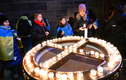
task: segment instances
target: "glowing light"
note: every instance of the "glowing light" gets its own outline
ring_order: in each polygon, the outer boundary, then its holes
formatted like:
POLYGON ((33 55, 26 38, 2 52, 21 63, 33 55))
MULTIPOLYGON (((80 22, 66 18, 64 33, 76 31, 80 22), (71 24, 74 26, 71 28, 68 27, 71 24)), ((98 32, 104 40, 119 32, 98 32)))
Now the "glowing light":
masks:
POLYGON ((96 76, 97 71, 95 69, 91 69, 90 72, 91 75, 96 76))
POLYGON ((103 72, 103 67, 99 66, 97 68, 99 72, 103 72))
POLYGON ((61 73, 59 72, 57 72, 56 75, 57 78, 61 78, 61 73))
POLYGON ((67 75, 66 74, 62 74, 61 76, 61 80, 67 80, 67 75))
POLYGON ((54 77, 54 73, 53 72, 49 72, 48 76, 49 78, 53 78, 54 77))

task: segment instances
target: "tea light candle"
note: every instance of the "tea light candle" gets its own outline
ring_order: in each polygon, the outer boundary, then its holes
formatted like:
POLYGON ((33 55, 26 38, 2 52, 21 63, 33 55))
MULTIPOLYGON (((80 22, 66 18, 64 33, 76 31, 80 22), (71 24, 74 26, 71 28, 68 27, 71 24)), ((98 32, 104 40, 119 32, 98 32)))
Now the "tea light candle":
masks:
POLYGON ((99 58, 99 53, 97 52, 95 52, 95 58, 99 58))
POLYGON ((113 68, 114 66, 114 62, 112 61, 110 62, 108 62, 108 66, 109 68, 113 68))
POLYGON ((73 48, 72 46, 69 46, 69 52, 72 52, 73 48))
POLYGON ((57 57, 59 61, 62 57, 61 54, 58 54, 57 57))
POLYGON ((73 52, 76 53, 77 53, 77 48, 73 48, 73 52))
POLYGON ((97 69, 99 72, 103 72, 103 67, 99 66, 98 65, 97 69))
POLYGON ((77 78, 79 79, 83 78, 83 73, 81 72, 77 72, 77 78))
POLYGON ((56 57, 53 57, 52 60, 55 61, 56 61, 56 57))
POLYGON ((59 72, 56 73, 56 78, 61 78, 61 73, 59 72))
POLYGON ((93 51, 89 52, 92 54, 90 55, 94 55, 95 52, 93 51))
POLYGON ((47 77, 48 71, 41 69, 39 72, 40 76, 41 74, 40 78, 43 80, 47 80, 48 78, 47 77))
POLYGON ((80 54, 83 54, 83 49, 81 49, 79 50, 80 54))
POLYGON ((29 64, 28 65, 29 69, 32 68, 33 68, 33 64, 31 63, 29 64))
POLYGON ((39 67, 36 67, 34 70, 35 74, 38 75, 39 75, 39 69, 40 71, 39 67))
POLYGON ((96 70, 95 69, 91 69, 90 72, 91 75, 96 76, 96 70))
POLYGON ((49 78, 54 78, 54 73, 53 72, 49 72, 48 75, 49 78))
POLYGON ((103 59, 104 59, 105 55, 104 54, 100 54, 100 58, 103 59))
POLYGON ((61 76, 61 80, 67 80, 67 75, 66 74, 62 74, 61 76))
POLYGON ((67 75, 68 78, 72 80, 73 80, 73 72, 68 72, 67 75))
POLYGON ((41 67, 43 67, 43 62, 42 62, 38 65, 41 67))
POLYGON ((68 46, 65 46, 65 49, 68 49, 68 46))
POLYGON ((49 67, 49 63, 50 62, 46 61, 43 63, 43 67, 48 68, 49 67))

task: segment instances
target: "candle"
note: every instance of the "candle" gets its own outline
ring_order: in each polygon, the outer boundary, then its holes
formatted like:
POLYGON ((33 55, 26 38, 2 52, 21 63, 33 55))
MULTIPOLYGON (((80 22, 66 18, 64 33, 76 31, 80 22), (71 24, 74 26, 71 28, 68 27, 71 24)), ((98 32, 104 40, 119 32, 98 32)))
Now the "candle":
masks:
POLYGON ((91 75, 96 76, 96 70, 95 69, 91 69, 90 72, 91 75))
POLYGON ((99 53, 97 52, 95 52, 95 58, 99 58, 99 53))
POLYGON ((103 59, 104 59, 105 54, 104 56, 104 54, 100 54, 100 58, 103 59))
POLYGON ((85 32, 84 35, 85 38, 87 38, 88 34, 88 29, 86 28, 84 32, 85 32))
POLYGON ((81 49, 79 50, 80 54, 83 54, 83 49, 81 49))
POLYGON ((109 68, 113 68, 114 66, 114 62, 112 61, 110 62, 108 62, 108 66, 109 68))
POLYGON ((67 75, 66 74, 62 74, 61 76, 61 80, 67 80, 67 75))
POLYGON ((76 53, 77 53, 77 48, 73 48, 73 52, 76 53))
POLYGON ((50 78, 54 78, 54 73, 53 72, 49 72, 48 77, 50 78))
POLYGON ((91 55, 94 55, 94 51, 91 51, 91 55))
POLYGON ((58 54, 57 57, 59 61, 62 57, 61 54, 58 54))
POLYGON ((67 75, 68 78, 72 80, 73 80, 73 72, 68 72, 67 75))
POLYGON ((38 65, 41 67, 43 67, 43 62, 42 62, 38 65))
POLYGON ((47 75, 48 71, 41 69, 39 72, 39 73, 41 76, 40 75, 41 80, 47 80, 48 79, 47 75))
POLYGON ((28 69, 33 68, 33 64, 31 63, 27 65, 27 66, 30 68, 28 69))
POLYGON ((82 79, 83 77, 83 72, 77 72, 77 79, 82 79))
POLYGON ((48 68, 49 68, 49 63, 50 62, 46 61, 43 63, 43 67, 48 68))
POLYGON ((72 52, 73 48, 72 46, 69 46, 69 53, 72 52))
POLYGON ((56 78, 61 78, 61 73, 59 72, 56 73, 56 78))
POLYGON ((103 72, 103 67, 99 66, 98 65, 97 69, 99 72, 103 72))
POLYGON ((65 49, 68 49, 68 46, 65 46, 65 49))
POLYGON ((39 69, 40 71, 39 67, 36 67, 34 70, 36 76, 40 75, 39 74, 39 69))

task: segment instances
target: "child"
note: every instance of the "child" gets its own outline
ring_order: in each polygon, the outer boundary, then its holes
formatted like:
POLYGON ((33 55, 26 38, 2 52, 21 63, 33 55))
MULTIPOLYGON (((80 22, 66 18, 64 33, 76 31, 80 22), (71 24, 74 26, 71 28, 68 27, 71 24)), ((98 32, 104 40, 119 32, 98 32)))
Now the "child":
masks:
POLYGON ((66 36, 70 36, 74 34, 71 26, 67 21, 65 17, 61 17, 63 18, 60 18, 60 20, 58 24, 57 33, 56 31, 57 38, 60 37, 66 36))

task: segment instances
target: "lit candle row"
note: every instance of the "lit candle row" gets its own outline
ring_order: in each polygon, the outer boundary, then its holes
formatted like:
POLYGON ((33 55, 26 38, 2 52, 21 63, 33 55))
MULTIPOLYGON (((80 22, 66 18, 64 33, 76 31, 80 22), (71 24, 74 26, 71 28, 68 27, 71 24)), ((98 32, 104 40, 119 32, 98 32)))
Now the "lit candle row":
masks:
POLYGON ((39 67, 35 67, 37 68, 34 68, 34 71, 36 76, 40 75, 40 79, 45 80, 49 79, 50 80, 54 80, 54 77, 59 80, 59 79, 62 80, 68 80, 66 79, 74 80, 75 76, 74 78, 74 74, 78 74, 77 75, 76 79, 79 80, 83 80, 84 79, 83 72, 75 72, 77 73, 73 72, 66 72, 68 73, 64 72, 66 73, 60 72, 53 72, 48 70, 42 69, 39 68, 39 67))
POLYGON ((42 67, 47 68, 51 67, 51 66, 64 57, 69 54, 68 51, 64 51, 51 58, 50 59, 40 63, 39 65, 42 67))

